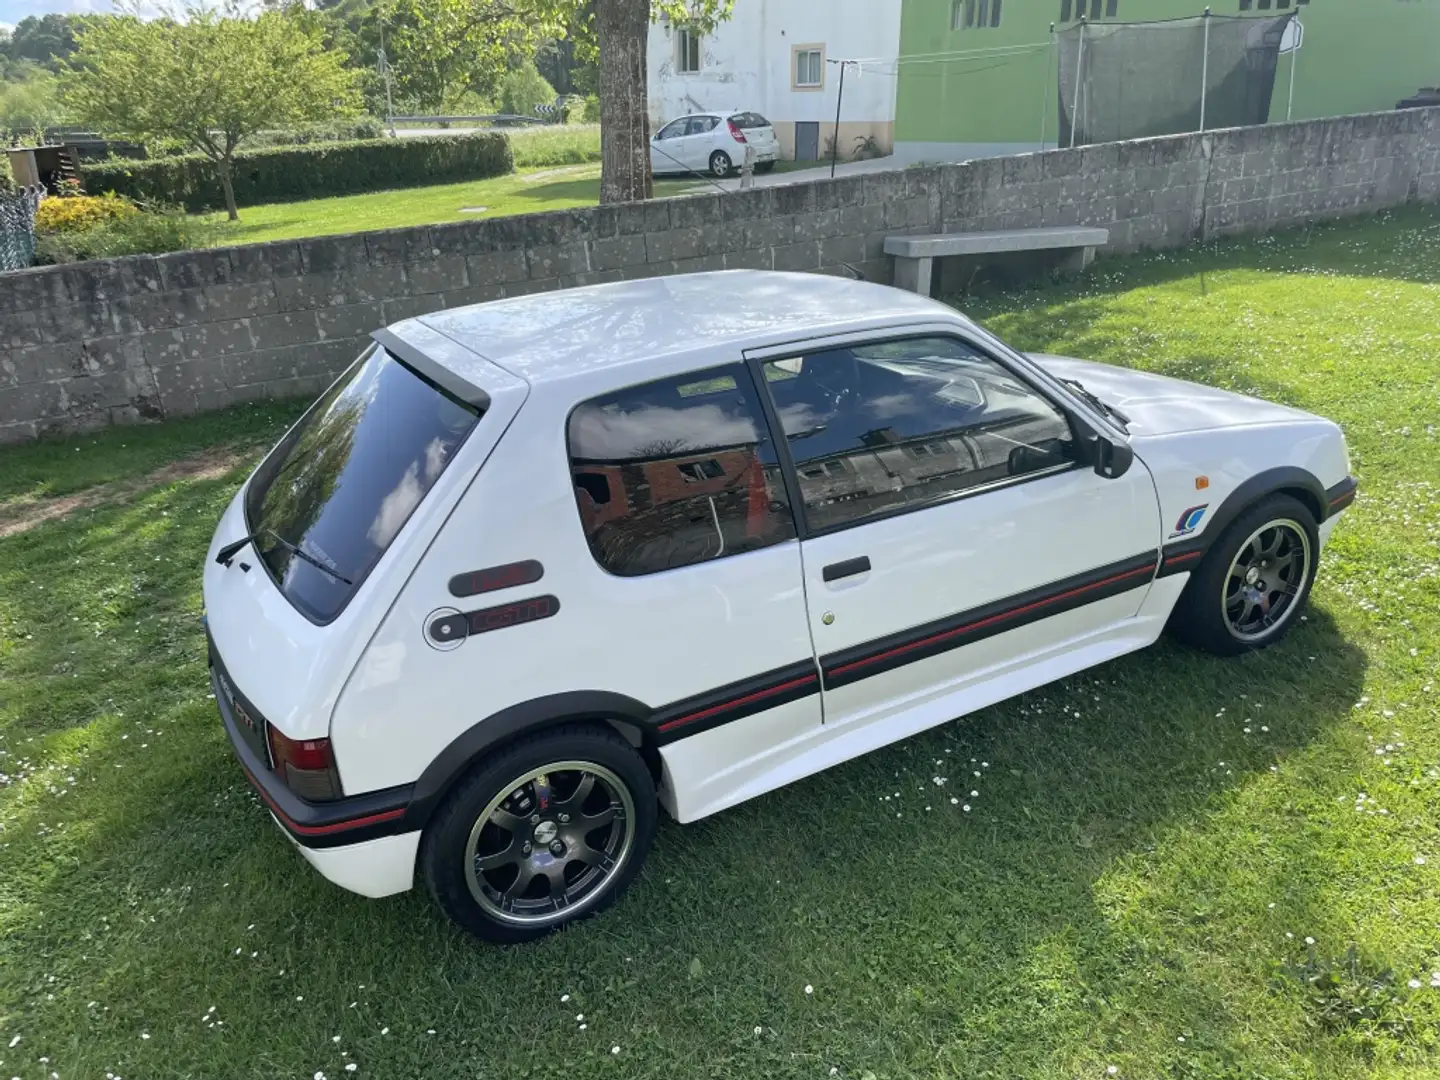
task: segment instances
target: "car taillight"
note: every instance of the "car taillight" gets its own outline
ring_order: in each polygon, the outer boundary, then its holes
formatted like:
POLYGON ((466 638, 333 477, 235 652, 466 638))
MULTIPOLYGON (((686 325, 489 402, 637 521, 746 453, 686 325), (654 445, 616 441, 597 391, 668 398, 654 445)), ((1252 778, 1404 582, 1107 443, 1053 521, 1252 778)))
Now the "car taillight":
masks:
POLYGON ((328 738, 293 740, 270 725, 268 730, 274 770, 294 793, 310 801, 325 801, 339 798, 342 794, 328 738))
POLYGON ((738 143, 746 143, 747 141, 743 131, 732 121, 727 121, 730 134, 738 143))

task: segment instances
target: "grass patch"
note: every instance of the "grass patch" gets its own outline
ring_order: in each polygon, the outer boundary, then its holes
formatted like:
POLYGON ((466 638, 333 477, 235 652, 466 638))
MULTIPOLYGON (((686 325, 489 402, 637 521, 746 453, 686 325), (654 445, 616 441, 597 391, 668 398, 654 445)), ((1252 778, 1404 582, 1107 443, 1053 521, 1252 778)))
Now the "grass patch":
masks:
MULTIPOLYGON (((373 903, 329 887, 288 847, 240 776, 206 693, 198 566, 215 521, 244 474, 171 485, 0 541, 0 1068, 5 1076, 349 1076, 501 1077, 932 1078, 1098 1077, 1281 1078, 1432 1077, 1440 1067, 1440 937, 1440 322, 1440 216, 1420 210, 1303 232, 1099 264, 1084 280, 965 305, 1016 343, 1194 377, 1316 409, 1346 426, 1363 491, 1327 549, 1309 618, 1277 649, 1225 662, 1166 644, 966 718, 689 827, 664 823, 649 865, 628 897, 605 917, 529 948, 480 948, 448 929, 421 893, 373 903), (943 793, 977 790, 965 815, 943 793)), ((157 460, 234 442, 245 412, 0 453, 0 472, 13 491, 64 491, 150 472, 157 460)), ((273 439, 285 417, 255 413, 254 438, 273 439)))
MULTIPOLYGON (((207 216, 218 245, 248 243, 505 216, 596 205, 599 201, 599 165, 571 165, 529 170, 487 180, 248 207, 242 209, 239 222, 228 222, 222 213, 207 216)), ((655 186, 657 196, 677 195, 691 187, 684 181, 660 181, 655 186)))
POLYGON ((598 124, 552 125, 506 131, 510 139, 517 169, 521 169, 595 162, 600 161, 600 128, 598 124))

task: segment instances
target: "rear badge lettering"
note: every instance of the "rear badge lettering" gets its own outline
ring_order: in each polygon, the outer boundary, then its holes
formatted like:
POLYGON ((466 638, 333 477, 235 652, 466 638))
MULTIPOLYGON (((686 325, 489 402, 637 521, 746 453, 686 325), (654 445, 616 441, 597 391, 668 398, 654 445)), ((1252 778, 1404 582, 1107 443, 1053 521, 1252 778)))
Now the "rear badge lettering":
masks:
POLYGON ((1196 531, 1203 520, 1209 504, 1205 504, 1185 509, 1176 521, 1175 531, 1166 538, 1171 540, 1188 535, 1196 531))
POLYGON ((553 617, 560 609, 559 599, 551 595, 545 595, 460 614, 448 614, 429 623, 429 635, 433 643, 444 642, 452 647, 467 637, 553 617))

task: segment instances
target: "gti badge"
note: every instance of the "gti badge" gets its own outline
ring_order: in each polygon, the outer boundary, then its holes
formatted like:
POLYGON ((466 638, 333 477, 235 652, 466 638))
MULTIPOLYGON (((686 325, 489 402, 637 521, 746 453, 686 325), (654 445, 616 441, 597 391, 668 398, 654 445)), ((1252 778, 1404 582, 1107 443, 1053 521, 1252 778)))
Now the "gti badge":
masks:
POLYGON ((1167 539, 1171 540, 1191 534, 1196 530, 1203 519, 1208 508, 1208 504, 1189 508, 1182 512, 1176 523, 1175 530, 1167 539))

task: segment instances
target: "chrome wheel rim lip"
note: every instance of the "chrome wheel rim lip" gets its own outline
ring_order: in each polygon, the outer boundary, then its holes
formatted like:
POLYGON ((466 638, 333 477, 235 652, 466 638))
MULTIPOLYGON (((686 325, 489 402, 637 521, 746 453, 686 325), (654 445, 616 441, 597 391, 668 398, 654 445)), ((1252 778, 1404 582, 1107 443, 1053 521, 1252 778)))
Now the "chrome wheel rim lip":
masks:
MULTIPOLYGON (((529 927, 553 925, 574 917, 594 905, 603 893, 608 883, 624 870, 633 852, 637 828, 634 799, 627 786, 613 770, 594 762, 567 759, 530 769, 502 787, 477 818, 468 835, 464 856, 465 879, 472 897, 489 917, 505 924, 529 927), (546 901, 527 901, 524 910, 507 909, 503 901, 505 893, 489 882, 477 865, 481 838, 486 826, 514 793, 542 776, 572 772, 587 775, 606 788, 611 798, 612 819, 605 850, 609 865, 592 867, 577 876, 574 884, 566 890, 559 902, 551 895, 548 909, 539 909, 546 901)), ((512 842, 518 844, 521 839, 512 835, 512 842)))
MULTIPOLYGON (((1230 634, 1241 643, 1256 643, 1273 635, 1290 621, 1298 607, 1309 578, 1313 555, 1308 531, 1294 519, 1282 518, 1267 522, 1252 532, 1238 550, 1220 585, 1220 603, 1222 617, 1230 634), (1257 576, 1253 572, 1259 564, 1259 554, 1269 546, 1263 543, 1264 535, 1271 532, 1279 534, 1275 546, 1287 540, 1293 547, 1286 560, 1299 568, 1294 580, 1284 582, 1294 590, 1273 589, 1274 580, 1266 580, 1265 598, 1277 592, 1281 596, 1279 612, 1272 620, 1263 621, 1270 608, 1263 609, 1261 625, 1253 628, 1253 622, 1238 623, 1231 611, 1239 600, 1241 621, 1254 604, 1244 594, 1245 589, 1252 588, 1257 576), (1231 584, 1238 579, 1241 585, 1233 594, 1231 584), (1246 560, 1246 555, 1255 555, 1253 560, 1246 560)), ((1265 580, 1262 570, 1258 580, 1265 580)))

